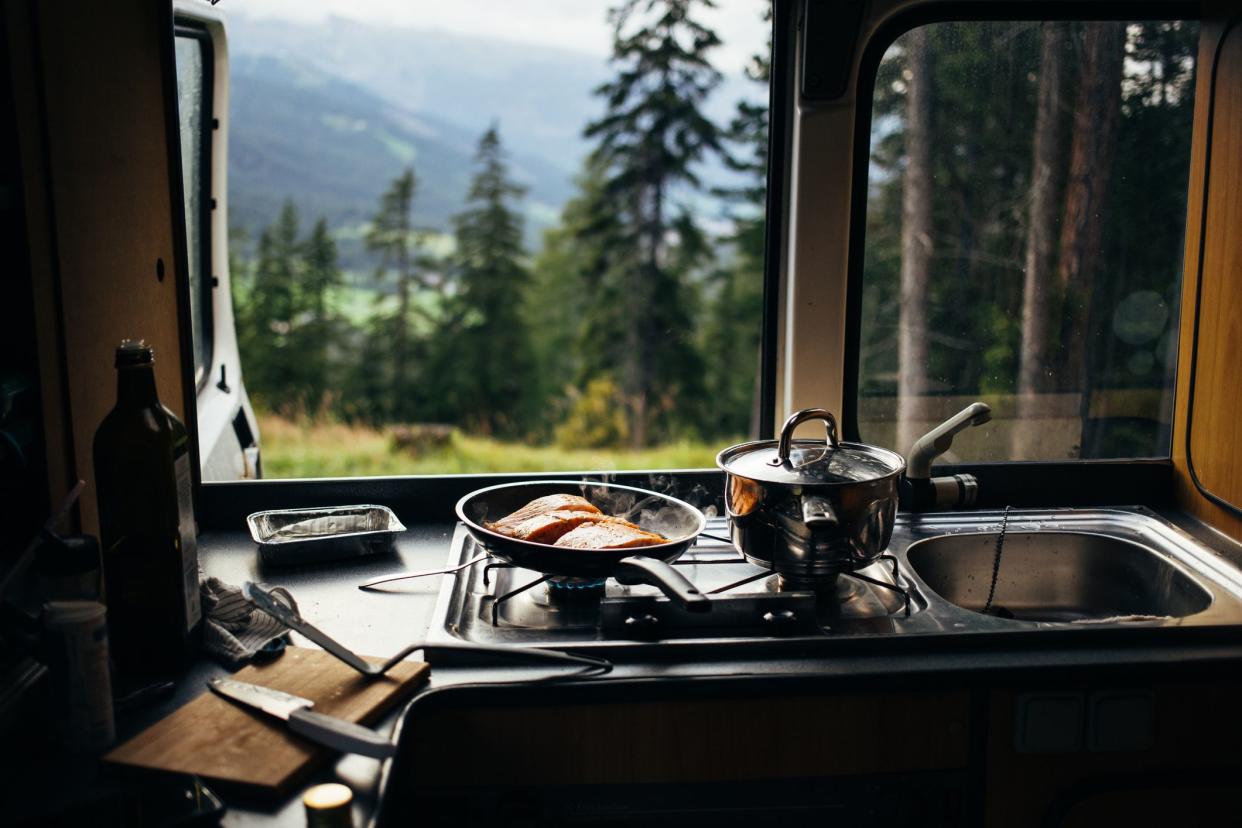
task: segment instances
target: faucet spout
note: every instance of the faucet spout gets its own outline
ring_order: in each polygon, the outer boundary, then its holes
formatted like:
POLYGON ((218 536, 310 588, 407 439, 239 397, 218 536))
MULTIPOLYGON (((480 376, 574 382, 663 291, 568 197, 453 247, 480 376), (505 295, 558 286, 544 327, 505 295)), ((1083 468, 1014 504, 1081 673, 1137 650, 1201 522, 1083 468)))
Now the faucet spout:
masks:
POLYGON ((974 402, 917 440, 907 456, 907 466, 906 477, 911 480, 928 480, 931 476, 931 468, 934 460, 949 449, 956 434, 969 427, 983 425, 991 420, 991 407, 981 402, 974 402))

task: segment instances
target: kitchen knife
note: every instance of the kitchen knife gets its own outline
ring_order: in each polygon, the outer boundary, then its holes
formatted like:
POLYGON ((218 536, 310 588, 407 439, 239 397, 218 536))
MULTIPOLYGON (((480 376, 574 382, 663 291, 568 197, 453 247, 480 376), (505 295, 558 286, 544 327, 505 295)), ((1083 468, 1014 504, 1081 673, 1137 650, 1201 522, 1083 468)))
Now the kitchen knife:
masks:
POLYGON ((387 758, 395 753, 395 744, 371 729, 328 715, 312 712, 313 701, 270 688, 231 679, 213 678, 207 683, 211 690, 229 699, 260 710, 270 715, 287 721, 290 730, 312 741, 339 751, 377 758, 387 758))

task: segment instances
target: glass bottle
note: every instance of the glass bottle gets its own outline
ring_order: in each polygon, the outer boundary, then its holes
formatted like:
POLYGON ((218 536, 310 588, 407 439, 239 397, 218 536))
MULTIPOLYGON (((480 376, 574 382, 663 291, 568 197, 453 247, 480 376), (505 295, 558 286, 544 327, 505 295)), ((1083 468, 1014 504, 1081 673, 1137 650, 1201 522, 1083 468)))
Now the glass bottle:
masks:
POLYGON ((117 403, 96 431, 93 448, 110 642, 114 663, 122 674, 131 677, 166 677, 176 674, 188 664, 200 626, 201 616, 188 432, 182 422, 158 400, 153 365, 153 349, 141 340, 126 340, 116 349, 117 403))

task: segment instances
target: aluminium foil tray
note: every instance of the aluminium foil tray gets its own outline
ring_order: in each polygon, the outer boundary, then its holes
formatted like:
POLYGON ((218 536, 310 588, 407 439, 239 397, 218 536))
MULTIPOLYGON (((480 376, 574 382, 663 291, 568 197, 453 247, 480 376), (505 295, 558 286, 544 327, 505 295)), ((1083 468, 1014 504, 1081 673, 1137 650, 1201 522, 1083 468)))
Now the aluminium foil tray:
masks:
POLYGON ((367 504, 322 508, 308 508, 257 512, 248 516, 247 521, 251 536, 258 547, 259 557, 264 564, 290 565, 387 553, 392 550, 395 536, 406 528, 388 507, 367 504))

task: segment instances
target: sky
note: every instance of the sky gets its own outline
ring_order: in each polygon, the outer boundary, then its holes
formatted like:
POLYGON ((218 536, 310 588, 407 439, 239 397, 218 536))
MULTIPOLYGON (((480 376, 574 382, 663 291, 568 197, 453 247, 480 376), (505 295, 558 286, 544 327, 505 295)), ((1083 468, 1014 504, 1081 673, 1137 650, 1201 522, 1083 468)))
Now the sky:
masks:
MULTIPOLYGON (((319 22, 332 14, 369 23, 410 28, 447 30, 454 33, 471 34, 608 56, 612 36, 605 15, 615 0, 221 0, 220 7, 224 12, 259 17, 274 17, 302 22, 319 22)), ((717 0, 717 8, 699 11, 698 18, 715 31, 723 43, 715 55, 717 67, 726 73, 740 72, 754 54, 766 46, 766 24, 761 21, 765 0, 717 0)))

